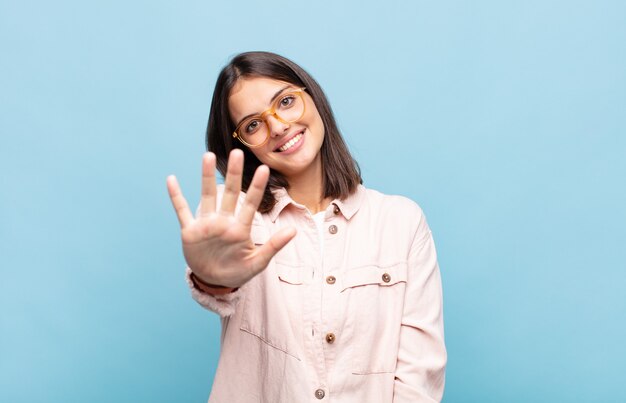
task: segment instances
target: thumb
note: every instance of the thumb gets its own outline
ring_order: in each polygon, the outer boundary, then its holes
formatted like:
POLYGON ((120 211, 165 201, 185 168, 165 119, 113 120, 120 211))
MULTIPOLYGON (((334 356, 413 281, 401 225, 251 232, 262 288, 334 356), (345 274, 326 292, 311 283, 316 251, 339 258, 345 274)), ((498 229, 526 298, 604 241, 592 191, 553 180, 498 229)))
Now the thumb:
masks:
POLYGON ((277 253, 288 243, 294 238, 297 232, 294 227, 288 227, 282 229, 276 233, 263 245, 257 248, 257 263, 252 267, 259 268, 259 272, 265 269, 273 257, 277 253))

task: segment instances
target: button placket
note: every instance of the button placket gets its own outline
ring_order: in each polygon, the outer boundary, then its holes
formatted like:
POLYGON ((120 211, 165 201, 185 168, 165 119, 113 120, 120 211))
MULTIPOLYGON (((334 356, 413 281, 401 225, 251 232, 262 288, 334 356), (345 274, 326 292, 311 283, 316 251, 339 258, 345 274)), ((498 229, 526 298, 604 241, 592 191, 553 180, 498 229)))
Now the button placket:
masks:
MULTIPOLYGON (((322 316, 324 320, 318 328, 319 332, 316 338, 317 342, 315 346, 321 348, 324 365, 322 371, 324 374, 328 369, 328 365, 332 366, 336 358, 336 351, 337 335, 329 330, 338 330, 342 328, 336 325, 340 319, 338 318, 339 314, 336 310, 337 305, 341 303, 341 273, 340 268, 335 264, 342 255, 345 248, 344 243, 347 229, 344 225, 345 219, 340 215, 341 211, 337 205, 333 203, 332 210, 332 215, 328 215, 326 221, 325 247, 323 271, 325 275, 326 287, 322 292, 322 316)), ((317 398, 327 400, 331 399, 329 394, 327 398, 316 396, 317 398)), ((325 397, 327 391, 322 389, 325 397)))

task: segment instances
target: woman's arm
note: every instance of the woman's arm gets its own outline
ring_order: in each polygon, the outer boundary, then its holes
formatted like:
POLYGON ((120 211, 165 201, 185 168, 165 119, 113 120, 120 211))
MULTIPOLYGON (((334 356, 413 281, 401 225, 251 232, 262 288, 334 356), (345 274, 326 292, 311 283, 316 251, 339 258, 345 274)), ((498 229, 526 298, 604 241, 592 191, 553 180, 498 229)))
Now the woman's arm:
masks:
POLYGON ((401 329, 397 364, 395 373, 394 396, 393 403, 439 402, 442 398, 444 387, 447 356, 444 340, 441 281, 435 247, 430 230, 422 214, 420 222, 411 246, 408 265, 408 275, 401 329))

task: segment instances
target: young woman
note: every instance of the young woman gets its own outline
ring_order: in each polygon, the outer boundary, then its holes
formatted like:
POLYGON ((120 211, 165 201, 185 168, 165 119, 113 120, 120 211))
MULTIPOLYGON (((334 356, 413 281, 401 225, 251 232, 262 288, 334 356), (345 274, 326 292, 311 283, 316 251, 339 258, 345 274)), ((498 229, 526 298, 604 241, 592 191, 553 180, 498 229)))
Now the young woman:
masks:
POLYGON ((326 97, 317 82, 298 65, 278 55, 265 52, 251 52, 238 55, 220 72, 213 96, 207 132, 208 153, 203 156, 201 201, 194 218, 174 176, 167 178, 168 190, 181 226, 183 252, 188 265, 187 276, 193 298, 222 318, 221 354, 209 402, 230 403, 292 403, 326 401, 364 403, 436 402, 442 399, 446 358, 443 331, 441 281, 431 232, 419 207, 405 197, 384 195, 363 186, 358 168, 339 132, 326 97), (216 186, 215 167, 226 177, 224 185, 216 186))

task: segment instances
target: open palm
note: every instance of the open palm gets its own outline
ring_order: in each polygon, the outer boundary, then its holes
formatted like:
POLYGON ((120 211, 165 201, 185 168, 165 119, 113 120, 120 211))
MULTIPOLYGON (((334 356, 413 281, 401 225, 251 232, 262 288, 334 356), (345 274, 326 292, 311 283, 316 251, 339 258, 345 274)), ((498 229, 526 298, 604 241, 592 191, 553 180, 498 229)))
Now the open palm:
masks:
POLYGON ((201 199, 198 214, 194 217, 175 177, 170 175, 167 179, 168 192, 180 223, 183 251, 187 264, 197 277, 206 283, 234 288, 239 287, 266 268, 273 256, 293 238, 296 232, 294 228, 284 228, 273 235, 264 245, 255 246, 251 238, 251 227, 255 213, 261 201, 269 176, 269 167, 262 165, 257 168, 242 205, 237 214, 234 214, 240 194, 243 169, 243 152, 235 148, 229 156, 224 192, 220 207, 217 206, 217 191, 215 171, 215 155, 209 152, 204 155, 202 165, 202 176, 201 199))

